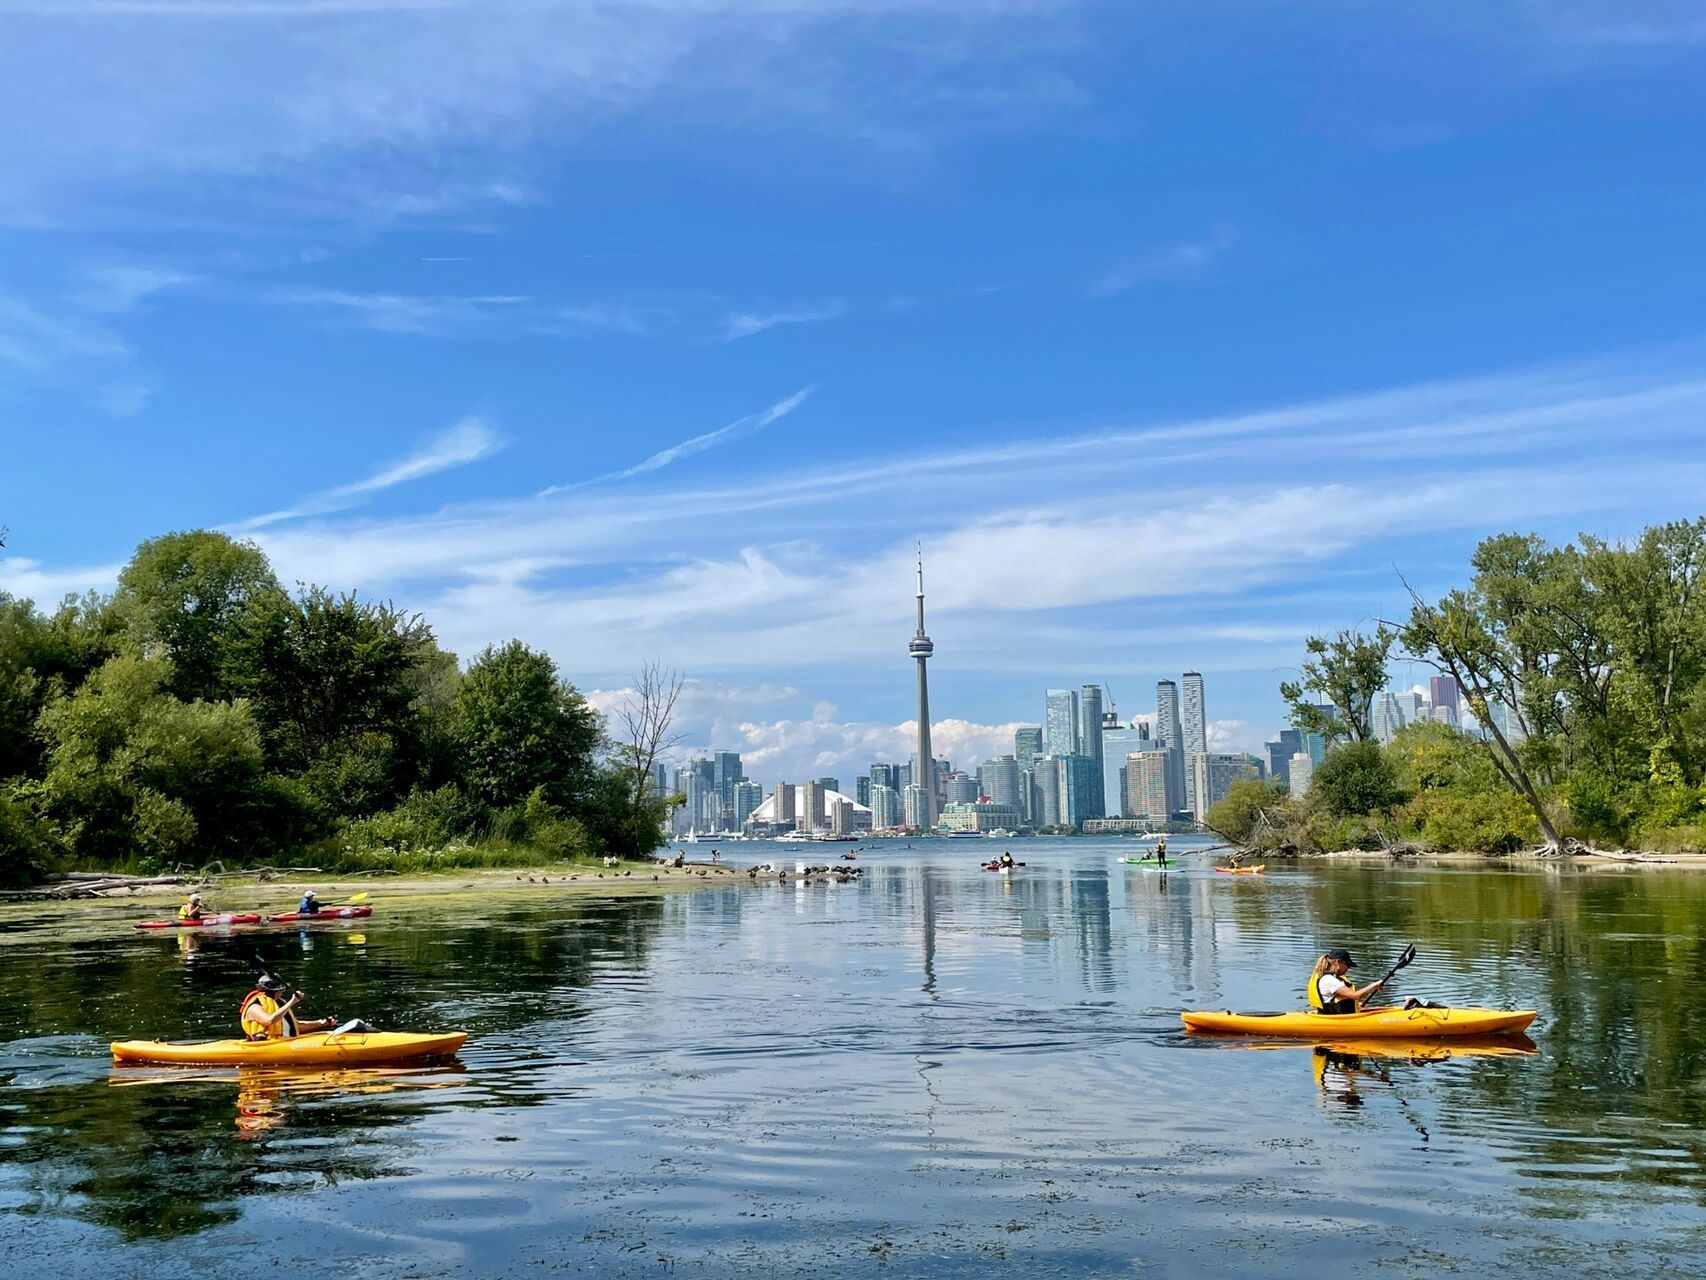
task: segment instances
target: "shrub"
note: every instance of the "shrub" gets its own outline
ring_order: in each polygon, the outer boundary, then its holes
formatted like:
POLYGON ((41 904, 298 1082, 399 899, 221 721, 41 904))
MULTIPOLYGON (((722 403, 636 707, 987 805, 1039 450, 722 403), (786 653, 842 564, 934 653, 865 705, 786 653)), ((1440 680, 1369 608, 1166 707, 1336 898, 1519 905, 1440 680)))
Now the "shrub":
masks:
POLYGON ((1329 752, 1325 760, 1314 772, 1311 787, 1331 815, 1341 817, 1374 814, 1388 810, 1404 798, 1393 766, 1377 743, 1362 742, 1348 744, 1329 752))

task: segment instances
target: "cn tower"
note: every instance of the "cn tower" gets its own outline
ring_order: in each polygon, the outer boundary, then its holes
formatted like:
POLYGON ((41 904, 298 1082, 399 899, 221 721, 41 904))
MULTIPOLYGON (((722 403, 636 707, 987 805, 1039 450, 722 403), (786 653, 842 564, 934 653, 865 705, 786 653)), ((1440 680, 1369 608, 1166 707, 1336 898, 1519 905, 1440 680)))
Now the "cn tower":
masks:
POLYGON ((935 647, 924 630, 924 593, 921 543, 917 571, 917 593, 916 597, 917 629, 908 646, 909 654, 916 660, 918 683, 918 728, 917 751, 913 782, 923 788, 923 801, 919 815, 921 827, 933 827, 935 819, 935 770, 931 747, 926 664, 935 647))

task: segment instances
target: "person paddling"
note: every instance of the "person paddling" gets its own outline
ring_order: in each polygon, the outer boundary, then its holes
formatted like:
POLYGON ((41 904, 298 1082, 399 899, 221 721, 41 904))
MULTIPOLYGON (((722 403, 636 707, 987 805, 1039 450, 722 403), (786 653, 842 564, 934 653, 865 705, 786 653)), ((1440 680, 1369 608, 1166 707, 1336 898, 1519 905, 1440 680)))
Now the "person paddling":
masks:
POLYGON ((1355 961, 1345 949, 1330 949, 1318 959, 1310 976, 1306 992, 1310 1007, 1321 1013, 1330 1015, 1351 1014, 1361 1011, 1362 1002, 1383 988, 1386 980, 1382 978, 1359 989, 1344 980, 1355 961))
POLYGON ((199 920, 205 917, 206 912, 201 895, 197 892, 191 892, 178 912, 176 917, 181 920, 199 920))
POLYGON ((1004 851, 998 861, 998 865, 1004 868, 1011 868, 1015 863, 1010 851, 1004 851))
POLYGON ((240 1023, 246 1038, 255 1041, 291 1038, 309 1031, 329 1030, 338 1025, 336 1017, 311 1020, 297 1020, 293 1011, 304 996, 300 991, 291 992, 287 1000, 283 998, 288 989, 285 983, 267 973, 258 979, 256 987, 245 996, 240 1007, 240 1023))
POLYGON ((298 915, 313 915, 318 913, 321 909, 314 889, 308 889, 304 893, 297 909, 298 915))
POLYGON ((1167 866, 1166 849, 1166 839, 1164 835, 1158 839, 1156 850, 1158 865, 1163 868, 1167 866))

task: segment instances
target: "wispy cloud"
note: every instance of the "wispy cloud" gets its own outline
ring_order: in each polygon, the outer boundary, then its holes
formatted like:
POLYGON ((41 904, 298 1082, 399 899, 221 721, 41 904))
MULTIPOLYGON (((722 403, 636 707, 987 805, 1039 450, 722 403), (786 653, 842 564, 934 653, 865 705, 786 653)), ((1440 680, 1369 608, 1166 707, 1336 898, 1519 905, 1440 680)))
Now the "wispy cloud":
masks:
POLYGON ((287 288, 270 291, 265 300, 284 305, 327 309, 350 317, 365 327, 392 334, 443 337, 464 334, 485 327, 499 311, 528 302, 526 297, 502 295, 474 296, 419 296, 379 293, 357 293, 331 289, 287 288))
POLYGON ((688 439, 654 453, 638 464, 584 481, 552 486, 540 492, 542 497, 574 489, 626 479, 638 475, 659 470, 685 458, 701 453, 727 442, 750 436, 791 413, 806 401, 815 390, 815 386, 804 388, 758 414, 743 416, 720 428, 688 439))
POLYGON ((1171 244, 1117 261, 1090 287, 1090 297, 1107 298, 1123 293, 1140 284, 1159 279, 1186 277, 1202 271, 1238 241, 1234 227, 1222 225, 1214 228, 1209 235, 1201 239, 1171 244))
POLYGON ((154 294, 195 283, 199 279, 195 275, 173 268, 140 264, 120 264, 93 268, 88 271, 86 284, 78 294, 78 301, 90 310, 105 313, 120 314, 131 311, 154 294))
POLYGON ((89 357, 120 357, 128 354, 128 347, 117 334, 103 326, 88 323, 78 318, 51 315, 18 299, 0 293, 0 362, 39 372, 65 361, 89 357))
POLYGON ((741 312, 728 314, 724 319, 720 336, 723 341, 735 341, 757 335, 777 326, 808 324, 839 318, 846 313, 846 303, 840 299, 831 299, 821 303, 765 312, 741 312))
POLYGON ((482 417, 468 416, 431 438, 416 452, 360 480, 319 492, 292 509, 273 512, 241 523, 242 530, 255 530, 303 516, 326 514, 356 506, 373 494, 443 471, 478 461, 496 452, 503 445, 495 429, 482 417))

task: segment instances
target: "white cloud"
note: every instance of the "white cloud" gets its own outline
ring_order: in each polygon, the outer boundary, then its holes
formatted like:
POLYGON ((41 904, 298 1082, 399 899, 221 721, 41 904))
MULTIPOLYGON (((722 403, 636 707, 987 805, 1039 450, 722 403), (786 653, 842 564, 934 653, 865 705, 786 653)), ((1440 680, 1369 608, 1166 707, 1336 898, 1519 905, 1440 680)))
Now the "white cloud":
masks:
POLYGON ((470 415, 429 439, 418 451, 360 480, 323 491, 311 496, 295 508, 271 513, 243 522, 239 527, 246 532, 304 516, 330 513, 358 505, 370 495, 446 470, 484 459, 502 448, 501 439, 493 426, 481 417, 470 415))
POLYGON ((821 303, 777 311, 730 313, 723 321, 721 336, 724 341, 734 341, 754 336, 777 326, 806 324, 820 322, 841 317, 846 311, 846 304, 838 298, 821 303))
POLYGON ((97 565, 48 570, 38 561, 24 557, 0 555, 0 589, 17 597, 34 600, 39 606, 50 609, 67 595, 80 595, 91 590, 107 590, 114 586, 122 564, 97 565))
POLYGON ((286 305, 328 309, 351 317, 363 326, 391 334, 443 337, 464 334, 486 327, 496 314, 528 300, 522 297, 503 295, 477 296, 416 296, 393 294, 369 294, 327 289, 289 288, 275 290, 266 295, 267 301, 286 305))
POLYGON ((1111 266, 1091 288, 1090 295, 1096 298, 1107 298, 1124 292, 1139 284, 1153 280, 1193 275, 1201 271, 1236 243, 1238 235, 1233 227, 1223 225, 1216 227, 1203 239, 1176 243, 1122 259, 1111 266))
POLYGON ((79 296, 79 301, 90 310, 108 313, 123 313, 131 311, 144 301, 157 293, 195 283, 199 277, 177 269, 141 264, 120 264, 93 268, 87 272, 87 282, 79 296))
POLYGON ((130 353, 121 337, 102 326, 90 324, 80 319, 54 316, 12 297, 0 293, 0 363, 8 363, 33 372, 45 371, 56 365, 75 359, 124 357, 130 353))

